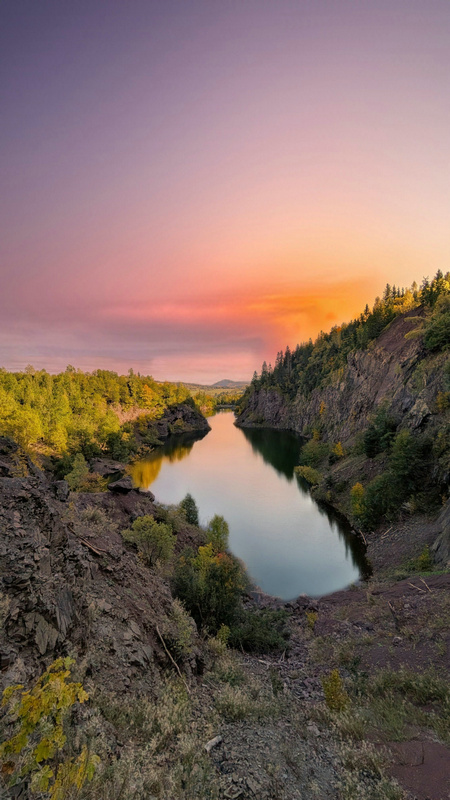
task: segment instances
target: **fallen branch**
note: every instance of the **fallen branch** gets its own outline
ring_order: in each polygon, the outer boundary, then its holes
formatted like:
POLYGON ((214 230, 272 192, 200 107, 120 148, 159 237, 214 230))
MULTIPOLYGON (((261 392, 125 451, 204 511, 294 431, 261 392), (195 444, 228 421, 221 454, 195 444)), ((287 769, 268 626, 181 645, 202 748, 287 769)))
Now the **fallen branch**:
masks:
POLYGON ((413 584, 408 582, 408 584, 410 587, 415 589, 419 591, 420 592, 426 593, 426 591, 420 587, 418 587, 413 584))
POLYGON ((102 549, 98 549, 96 548, 87 541, 81 537, 77 537, 80 542, 82 543, 95 553, 100 556, 102 553, 106 553, 109 551, 102 549))
POLYGON ((221 735, 218 735, 206 743, 204 747, 204 748, 208 754, 211 750, 211 749, 220 744, 223 740, 221 735))
POLYGON ((431 594, 431 590, 429 586, 426 582, 421 576, 420 579, 422 582, 426 587, 429 593, 430 592, 431 594))
POLYGON ((172 663, 175 667, 178 673, 180 678, 183 682, 189 695, 190 695, 190 689, 187 682, 182 674, 180 669, 167 647, 164 639, 160 631, 158 626, 156 626, 156 630, 159 637, 161 641, 165 651, 172 663))

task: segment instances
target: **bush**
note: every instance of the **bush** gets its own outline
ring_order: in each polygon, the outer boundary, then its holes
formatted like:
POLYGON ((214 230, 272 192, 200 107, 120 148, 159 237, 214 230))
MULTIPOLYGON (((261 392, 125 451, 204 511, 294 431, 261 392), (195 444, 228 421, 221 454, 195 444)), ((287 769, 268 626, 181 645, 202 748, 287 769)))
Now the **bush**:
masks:
POLYGON ((195 501, 193 497, 188 493, 185 497, 180 504, 180 509, 184 512, 187 522, 194 525, 199 526, 199 521, 198 508, 195 501))
POLYGON ((343 682, 338 670, 334 668, 328 676, 323 676, 321 680, 327 706, 332 711, 343 711, 349 705, 349 698, 344 688, 343 682))
POLYGON ((176 539, 170 526, 164 523, 158 523, 151 515, 146 515, 136 519, 133 523, 131 529, 122 530, 122 535, 125 540, 136 545, 138 549, 139 554, 148 566, 153 566, 157 561, 166 562, 172 558, 176 539))
POLYGON ((286 611, 262 610, 244 610, 239 622, 231 627, 230 632, 229 642, 232 647, 242 649, 247 652, 255 652, 262 653, 286 649, 289 633, 286 625, 288 616, 286 611))
POLYGON ((304 444, 300 452, 299 460, 300 464, 306 466, 317 467, 320 463, 326 459, 329 454, 329 445, 325 442, 316 439, 312 439, 304 444))
POLYGON ((66 744, 65 723, 73 706, 86 701, 88 696, 80 683, 67 682, 74 659, 60 658, 45 671, 31 690, 25 692, 22 685, 8 687, 3 693, 2 705, 7 707, 10 719, 16 731, 12 737, 1 744, 0 755, 1 773, 11 787, 21 782, 26 775, 31 776, 29 789, 52 800, 63 800, 78 793, 86 781, 92 780, 99 758, 89 752, 85 744, 75 759, 66 757, 63 761, 60 754, 66 744))
POLYGON ((388 471, 375 477, 368 485, 366 489, 364 499, 362 520, 366 528, 373 528, 379 523, 382 517, 399 509, 399 499, 395 491, 392 476, 388 471))
POLYGON ((365 492, 364 488, 361 483, 358 482, 351 488, 350 493, 351 505, 352 513, 356 519, 361 520, 363 516, 364 512, 364 498, 365 492))
POLYGON ((196 555, 191 551, 185 551, 176 566, 173 586, 175 595, 181 600, 199 627, 207 629, 210 633, 215 634, 221 626, 233 624, 239 616, 242 595, 246 587, 246 576, 238 561, 233 556, 223 553, 215 553, 211 542, 199 549, 196 555))
POLYGON ((364 434, 364 451, 367 457, 371 458, 375 457, 378 453, 389 450, 391 444, 394 437, 397 425, 395 420, 388 412, 384 404, 378 410, 371 424, 364 434))
POLYGON ((82 453, 77 453, 73 459, 71 471, 66 474, 65 478, 71 490, 75 491, 80 490, 80 488, 85 482, 89 473, 89 468, 85 459, 82 453))
POLYGON ((317 485, 321 482, 322 478, 321 474, 315 469, 311 467, 307 466, 299 466, 294 468, 294 472, 306 481, 311 485, 317 485))

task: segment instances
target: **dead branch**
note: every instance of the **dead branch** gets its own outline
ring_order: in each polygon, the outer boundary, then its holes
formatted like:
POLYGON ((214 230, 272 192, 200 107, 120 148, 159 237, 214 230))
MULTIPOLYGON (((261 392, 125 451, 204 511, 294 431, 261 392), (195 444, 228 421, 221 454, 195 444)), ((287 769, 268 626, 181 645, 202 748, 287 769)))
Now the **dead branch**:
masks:
POLYGON ((166 653, 178 672, 180 678, 183 682, 189 695, 190 695, 190 689, 187 682, 182 674, 178 665, 171 654, 167 647, 164 639, 160 631, 158 626, 156 626, 156 630, 159 637, 166 653))

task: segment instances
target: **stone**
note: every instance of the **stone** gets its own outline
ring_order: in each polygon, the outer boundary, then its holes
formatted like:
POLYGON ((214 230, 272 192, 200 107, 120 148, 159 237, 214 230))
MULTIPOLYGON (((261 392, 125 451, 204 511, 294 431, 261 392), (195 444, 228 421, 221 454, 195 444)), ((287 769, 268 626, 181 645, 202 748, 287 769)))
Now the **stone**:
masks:
POLYGON ((112 492, 121 493, 125 494, 130 492, 134 489, 134 485, 132 480, 130 476, 127 475, 116 481, 112 482, 108 484, 108 490, 112 492))
POLYGON ((56 499, 62 502, 66 502, 69 498, 70 490, 68 483, 64 480, 59 480, 54 483, 54 490, 56 499))
POLYGON ((36 616, 37 620, 37 626, 35 634, 35 640, 41 655, 44 655, 47 651, 51 652, 54 648, 58 637, 58 631, 44 619, 41 615, 37 614, 36 616))

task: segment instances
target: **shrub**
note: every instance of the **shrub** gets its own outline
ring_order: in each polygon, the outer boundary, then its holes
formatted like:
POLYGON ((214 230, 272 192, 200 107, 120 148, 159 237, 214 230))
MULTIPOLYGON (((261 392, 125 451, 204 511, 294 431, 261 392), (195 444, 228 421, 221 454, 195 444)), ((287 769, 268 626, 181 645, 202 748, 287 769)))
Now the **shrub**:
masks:
POLYGON ((344 457, 344 450, 340 441, 338 441, 333 447, 331 452, 329 456, 329 464, 333 464, 344 457))
POLYGON ((237 619, 241 606, 241 598, 246 586, 246 576, 238 561, 233 556, 223 553, 215 553, 212 542, 198 549, 196 556, 192 551, 185 551, 176 566, 173 586, 175 595, 182 600, 187 609, 199 626, 214 634, 224 625, 230 625, 237 619))
POLYGON ((385 405, 381 405, 378 409, 371 424, 364 434, 364 452, 368 458, 373 458, 380 452, 389 450, 391 444, 394 437, 397 426, 395 419, 389 414, 385 405))
POLYGON ((286 611, 262 610, 244 610, 238 623, 232 626, 230 632, 229 643, 233 647, 242 649, 247 652, 257 652, 262 653, 286 649, 289 634, 286 624, 288 616, 286 611))
POLYGON ((165 641, 171 653, 177 661, 187 657, 192 653, 196 634, 196 630, 194 622, 180 601, 176 599, 172 601, 172 607, 167 622, 163 626, 163 632, 165 641))
POLYGON ((311 485, 317 485, 321 482, 322 478, 321 474, 315 469, 311 467, 307 466, 299 466, 294 469, 295 473, 305 480, 311 485))
POLYGON ((185 497, 180 504, 180 509, 184 512, 187 522, 194 525, 199 526, 199 521, 198 508, 195 501, 193 497, 188 493, 185 497))
POLYGON ((228 549, 229 527, 223 516, 215 515, 210 521, 206 530, 207 542, 212 544, 213 550, 216 553, 224 552, 228 549))
POLYGON ((375 477, 367 486, 364 498, 364 508, 362 520, 365 527, 370 528, 374 527, 379 523, 382 517, 398 509, 399 505, 401 501, 396 492, 391 473, 385 472, 375 477))
POLYGON ((344 688, 343 682, 338 670, 334 669, 327 675, 322 677, 321 681, 325 697, 325 701, 328 707, 332 711, 343 711, 349 705, 349 698, 344 688))
POLYGON ((136 545, 139 553, 145 563, 149 566, 153 566, 157 561, 166 562, 172 558, 176 539, 170 526, 164 523, 158 523, 151 515, 146 515, 136 519, 133 523, 131 529, 122 530, 122 535, 125 540, 136 545))
POLYGON ((16 732, 0 746, 1 775, 9 777, 9 786, 14 786, 29 774, 31 791, 43 794, 51 800, 62 800, 77 795, 85 782, 91 780, 100 759, 89 752, 87 746, 83 746, 80 753, 75 759, 67 758, 56 765, 56 760, 66 744, 64 725, 74 704, 86 702, 88 696, 80 683, 67 682, 73 660, 69 658, 60 658, 45 671, 31 690, 25 692, 22 685, 11 686, 4 690, 2 705, 7 707, 16 732))
POLYGON ((364 488, 361 483, 357 482, 351 489, 350 494, 352 514, 359 520, 363 517, 364 511, 364 498, 365 492, 364 488))
POLYGON ((329 455, 329 445, 325 442, 318 440, 312 439, 304 444, 300 452, 299 460, 300 464, 306 466, 316 467, 329 455))
POLYGON ((65 478, 70 488, 75 491, 79 490, 80 486, 82 486, 86 479, 89 473, 89 468, 85 459, 82 453, 77 453, 73 459, 72 470, 66 474, 65 478))

